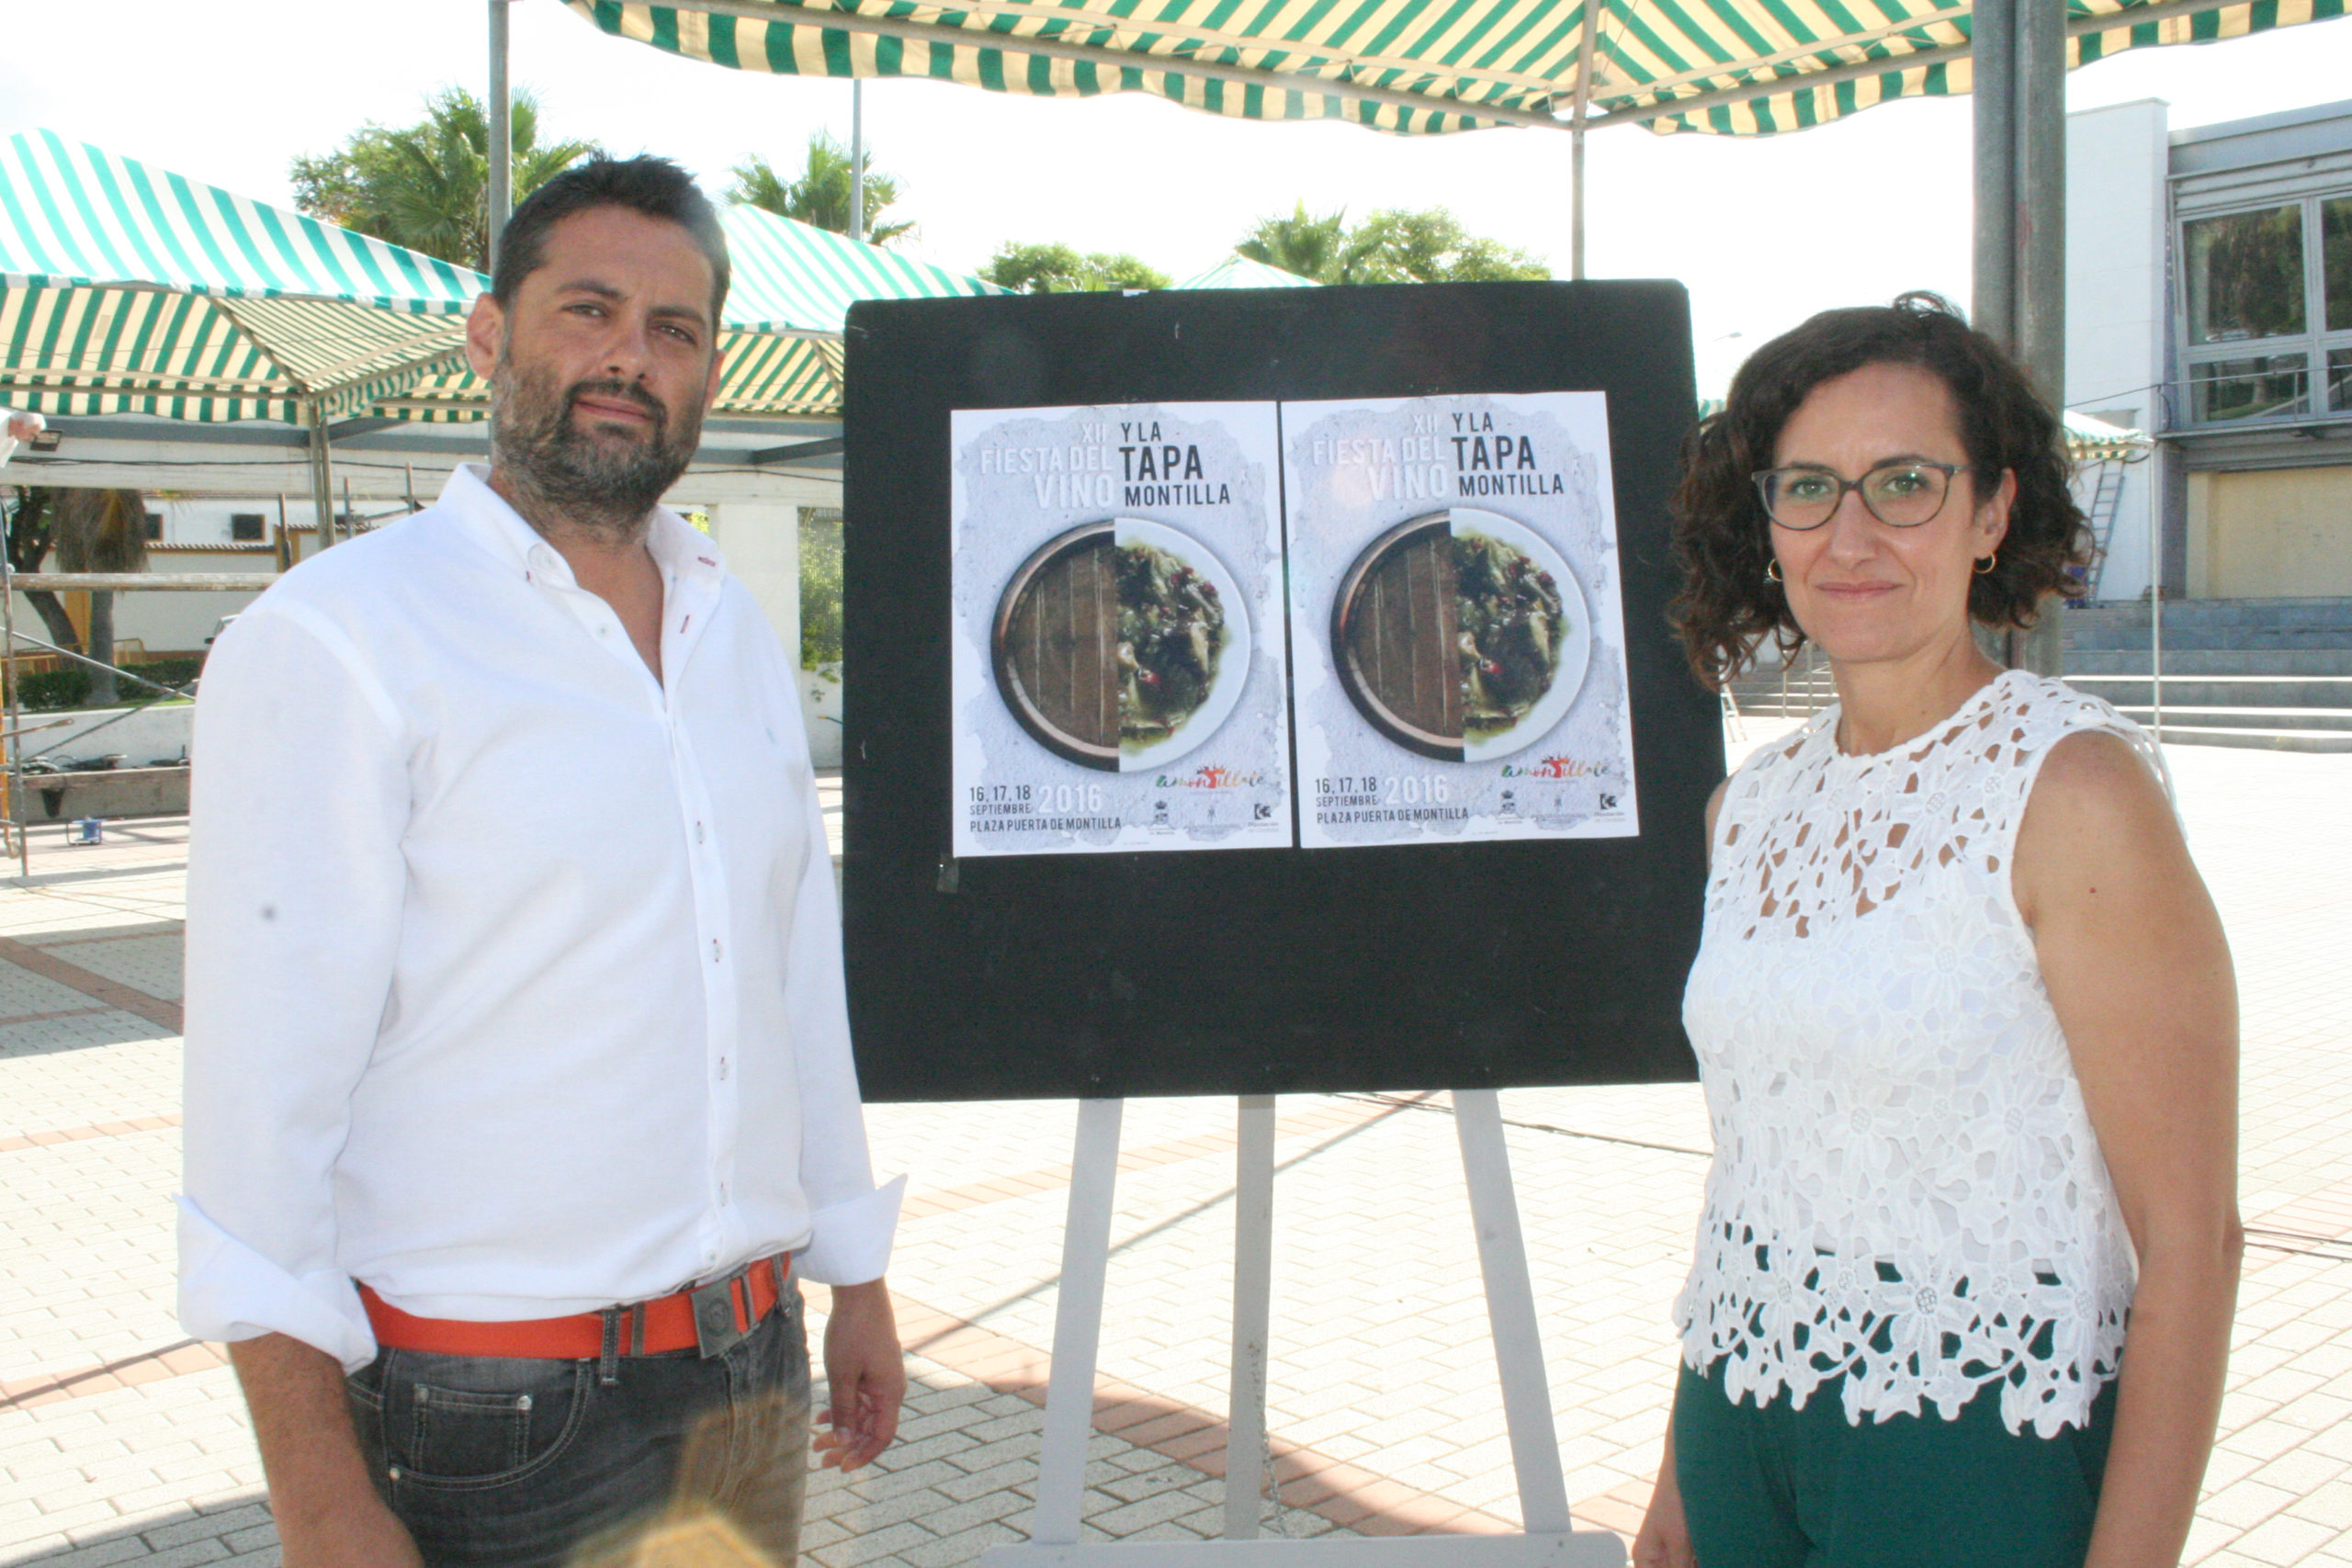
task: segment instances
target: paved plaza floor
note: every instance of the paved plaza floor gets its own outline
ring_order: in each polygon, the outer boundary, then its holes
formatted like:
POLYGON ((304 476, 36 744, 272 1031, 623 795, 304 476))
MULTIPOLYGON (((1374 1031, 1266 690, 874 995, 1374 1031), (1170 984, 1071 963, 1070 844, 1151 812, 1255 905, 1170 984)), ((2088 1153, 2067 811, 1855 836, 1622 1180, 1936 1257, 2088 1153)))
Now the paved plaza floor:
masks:
MULTIPOLYGON (((106 846, 76 849, 36 831, 30 879, 0 883, 0 1563, 273 1563, 277 1552, 244 1412, 217 1347, 189 1341, 173 1317, 172 1201, 178 1160, 179 959, 186 823, 165 820, 109 826, 106 846)), ((2222 1435, 2188 1560, 2215 1564, 2352 1563, 2352 757, 2171 749, 2191 842, 2226 918, 2245 1001, 2243 1207, 2251 1240, 2222 1435)), ((1280 1102, 1267 1532, 1295 1536, 1515 1529, 1518 1506, 1449 1104, 1442 1095, 1287 1096, 1280 1102)), ((822 1475, 812 1491, 808 1558, 820 1566, 957 1564, 1023 1534, 1035 1475, 1075 1107, 1066 1102, 874 1107, 869 1116, 878 1170, 912 1177, 892 1276, 914 1382, 900 1444, 853 1483, 822 1475)), ((1675 1356, 1667 1309, 1686 1266, 1710 1138, 1696 1087, 1507 1091, 1503 1100, 1570 1499, 1584 1524, 1632 1532, 1657 1458, 1675 1356)), ((1221 1532, 1236 1108, 1228 1099, 1134 1101, 1126 1111, 1086 1512, 1089 1537, 1177 1540, 1221 1532)))

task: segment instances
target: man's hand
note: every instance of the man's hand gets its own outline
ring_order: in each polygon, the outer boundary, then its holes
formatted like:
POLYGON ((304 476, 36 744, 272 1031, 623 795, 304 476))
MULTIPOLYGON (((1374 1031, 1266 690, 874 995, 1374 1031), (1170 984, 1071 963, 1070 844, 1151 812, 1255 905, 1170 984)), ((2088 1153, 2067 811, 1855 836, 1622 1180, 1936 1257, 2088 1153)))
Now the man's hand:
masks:
POLYGON ((877 1279, 862 1284, 832 1287, 823 1352, 831 1402, 818 1418, 828 1429, 813 1439, 823 1466, 851 1472, 874 1460, 895 1437, 907 1381, 887 1283, 877 1279))
POLYGON ((252 1413, 287 1568, 422 1568, 422 1559, 409 1533, 380 1499, 365 1468, 347 1407, 341 1367, 323 1352, 284 1335, 273 1334, 232 1344, 229 1350, 252 1413))

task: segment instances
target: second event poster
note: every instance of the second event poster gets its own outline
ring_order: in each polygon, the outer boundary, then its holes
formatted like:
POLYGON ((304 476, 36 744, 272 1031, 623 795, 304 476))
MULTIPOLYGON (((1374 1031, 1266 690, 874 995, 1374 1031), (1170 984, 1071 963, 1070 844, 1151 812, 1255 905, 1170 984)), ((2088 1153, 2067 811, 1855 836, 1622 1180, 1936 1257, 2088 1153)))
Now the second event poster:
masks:
POLYGON ((1605 398, 1596 391, 1372 400, 1166 404, 957 412, 953 416, 955 853, 965 856, 1624 837, 1639 833, 1605 398))
POLYGON ((1283 403, 1284 484, 1292 619, 1300 845, 1309 848, 1550 838, 1613 838, 1638 834, 1619 567, 1605 398, 1599 391, 1283 403))

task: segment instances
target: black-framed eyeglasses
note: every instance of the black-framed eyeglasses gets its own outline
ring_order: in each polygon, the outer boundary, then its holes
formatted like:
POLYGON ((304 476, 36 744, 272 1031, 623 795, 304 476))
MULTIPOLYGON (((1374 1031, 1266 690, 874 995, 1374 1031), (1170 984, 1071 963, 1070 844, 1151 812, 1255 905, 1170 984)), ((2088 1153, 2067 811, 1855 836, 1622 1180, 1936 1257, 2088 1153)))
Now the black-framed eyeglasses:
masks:
POLYGON ((1952 479, 1968 466, 1905 458, 1878 464, 1855 479, 1848 479, 1827 468, 1815 466, 1792 466, 1753 473, 1767 514, 1775 525, 1795 531, 1814 530, 1828 522, 1849 491, 1859 491, 1865 508, 1881 522, 1894 527, 1918 527, 1939 515, 1948 499, 1952 479))

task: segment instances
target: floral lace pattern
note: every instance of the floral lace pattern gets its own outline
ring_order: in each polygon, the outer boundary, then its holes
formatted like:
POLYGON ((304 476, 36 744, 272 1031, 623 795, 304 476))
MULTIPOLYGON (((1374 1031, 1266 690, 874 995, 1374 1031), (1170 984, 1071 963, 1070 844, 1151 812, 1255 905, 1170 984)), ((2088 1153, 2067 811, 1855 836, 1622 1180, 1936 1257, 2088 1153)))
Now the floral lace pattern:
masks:
POLYGON ((2115 732, 2163 767, 2144 735, 2109 706, 2054 682, 2013 671, 1995 680, 1930 733, 1885 753, 1849 758, 1837 750, 1834 707, 1781 745, 1758 751, 1734 775, 1719 814, 1702 944, 1685 995, 1685 1021, 1701 1065, 1716 1146, 1692 1273, 1675 1306, 1687 1364, 1702 1370, 1723 1359, 1730 1394, 1763 1404, 1785 1390, 1798 1407, 1826 1381, 1841 1376, 1849 1422, 1935 1409, 1949 1419, 1976 1393, 1997 1383, 2005 1425, 2045 1437, 2080 1424, 2118 1365, 2137 1265, 2011 883, 2009 863, 2032 784, 2052 744, 2079 728, 2115 732))

